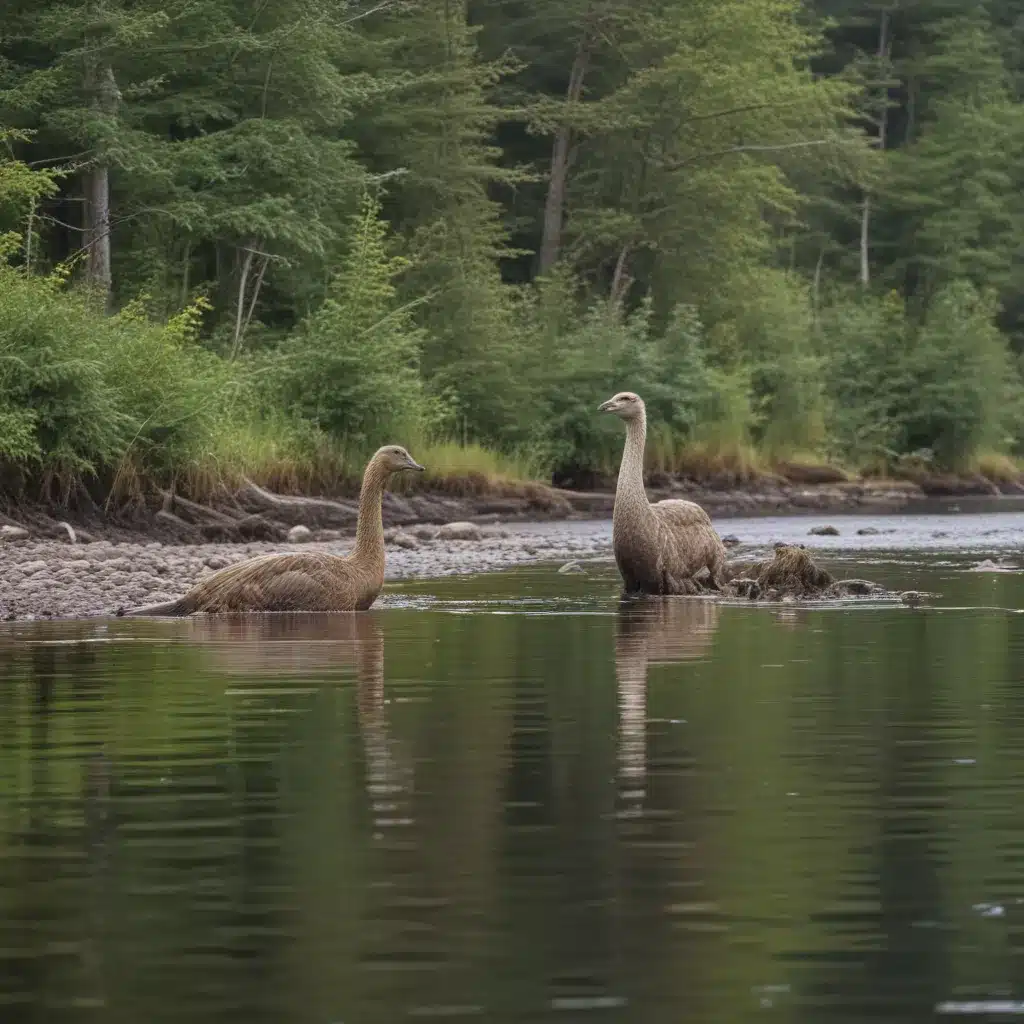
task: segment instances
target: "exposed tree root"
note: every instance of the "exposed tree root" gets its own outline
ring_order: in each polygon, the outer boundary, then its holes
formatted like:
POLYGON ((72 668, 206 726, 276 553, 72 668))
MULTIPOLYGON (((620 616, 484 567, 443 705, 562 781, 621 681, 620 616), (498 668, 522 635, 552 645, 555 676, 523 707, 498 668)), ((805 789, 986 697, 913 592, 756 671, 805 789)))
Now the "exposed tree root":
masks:
POLYGON ((291 524, 345 527, 354 525, 358 517, 358 508, 357 504, 319 498, 284 496, 272 493, 247 479, 235 495, 235 500, 241 505, 264 513, 271 512, 277 518, 291 524))

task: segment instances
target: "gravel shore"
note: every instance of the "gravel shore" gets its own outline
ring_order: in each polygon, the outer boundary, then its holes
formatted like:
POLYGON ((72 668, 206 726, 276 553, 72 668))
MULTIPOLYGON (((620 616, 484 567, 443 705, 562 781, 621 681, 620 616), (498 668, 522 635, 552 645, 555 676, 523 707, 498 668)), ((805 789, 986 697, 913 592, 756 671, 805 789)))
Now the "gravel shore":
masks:
MULTIPOLYGON (((199 580, 225 566, 259 554, 307 549, 346 554, 354 540, 334 531, 295 526, 292 541, 233 543, 174 544, 148 539, 97 539, 87 543, 72 532, 59 539, 40 539, 10 527, 0 527, 0 619, 101 617, 180 596, 199 580)), ((803 544, 825 557, 884 551, 955 552, 984 569, 986 557, 1002 564, 1024 546, 1024 514, 1009 509, 999 512, 912 515, 780 516, 716 519, 715 526, 737 556, 764 557, 776 542, 803 544)), ((527 563, 611 555, 611 521, 602 519, 480 524, 466 521, 437 525, 420 523, 386 529, 388 581, 496 571, 527 563)))
MULTIPOLYGON (((317 550, 346 555, 354 540, 349 539, 280 543, 170 545, 159 542, 101 541, 73 544, 66 541, 21 539, 0 542, 0 615, 8 620, 102 616, 180 596, 194 584, 220 568, 255 555, 285 550, 317 550)), ((566 523, 502 527, 459 523, 441 527, 425 525, 387 532, 387 580, 500 570, 532 561, 609 554, 610 531, 580 535, 566 523)))

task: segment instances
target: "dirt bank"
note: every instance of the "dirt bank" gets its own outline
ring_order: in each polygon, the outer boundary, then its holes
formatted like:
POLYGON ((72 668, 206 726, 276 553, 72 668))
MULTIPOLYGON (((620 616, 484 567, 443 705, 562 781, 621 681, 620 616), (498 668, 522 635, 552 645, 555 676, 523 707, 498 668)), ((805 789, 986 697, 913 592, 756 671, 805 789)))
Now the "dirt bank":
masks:
MULTIPOLYGON (((0 505, 0 530, 21 537, 20 529, 36 540, 123 541, 158 541, 168 546, 219 543, 285 542, 292 527, 300 525, 316 531, 321 540, 335 540, 353 535, 358 506, 354 495, 327 498, 278 495, 253 485, 204 503, 166 492, 121 508, 81 503, 71 510, 11 501, 0 505)), ((723 479, 700 483, 654 476, 648 484, 651 501, 682 496, 701 503, 714 518, 814 512, 830 514, 896 511, 938 493, 919 483, 902 481, 796 482, 769 476, 742 485, 723 479)), ((469 478, 443 482, 438 489, 411 493, 387 493, 384 500, 384 521, 388 528, 462 521, 507 523, 610 518, 614 502, 613 490, 569 491, 538 484, 495 483, 469 478)), ((949 494, 992 493, 961 481, 961 489, 947 488, 949 494)))

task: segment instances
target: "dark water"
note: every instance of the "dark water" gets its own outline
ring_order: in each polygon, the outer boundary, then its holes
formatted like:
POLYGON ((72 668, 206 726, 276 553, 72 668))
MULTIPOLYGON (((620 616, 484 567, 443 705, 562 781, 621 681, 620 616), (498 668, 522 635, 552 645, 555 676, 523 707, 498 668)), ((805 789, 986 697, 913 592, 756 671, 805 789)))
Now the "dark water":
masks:
POLYGON ((363 616, 20 625, 0 633, 0 1021, 371 1024, 409 1020, 680 1022, 930 1020, 971 1000, 1024 1001, 1024 574, 967 573, 956 559, 921 554, 845 569, 901 587, 943 592, 935 607, 770 608, 673 601, 620 610, 611 567, 572 577, 545 569, 392 587, 389 605, 363 616))

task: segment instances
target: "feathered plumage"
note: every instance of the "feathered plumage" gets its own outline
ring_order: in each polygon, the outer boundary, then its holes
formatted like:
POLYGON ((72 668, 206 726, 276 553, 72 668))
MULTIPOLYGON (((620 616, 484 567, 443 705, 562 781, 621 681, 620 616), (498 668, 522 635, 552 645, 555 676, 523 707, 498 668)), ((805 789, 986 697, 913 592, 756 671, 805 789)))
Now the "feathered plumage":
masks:
POLYGON ((705 510, 692 501, 669 499, 653 504, 648 501, 643 481, 643 460, 646 435, 646 413, 643 401, 635 393, 623 392, 601 405, 601 410, 615 413, 626 422, 627 434, 618 479, 613 516, 613 550, 627 592, 654 594, 693 594, 709 585, 719 586, 726 560, 725 549, 705 510), (694 576, 706 567, 711 575, 703 587, 694 582, 694 576))
POLYGON ((362 482, 355 548, 350 555, 342 556, 321 552, 307 552, 264 555, 222 569, 201 582, 178 600, 137 609, 129 614, 179 616, 202 612, 212 614, 238 612, 323 612, 362 611, 372 606, 384 583, 385 553, 382 517, 382 498, 387 481, 393 473, 406 469, 423 470, 402 447, 387 446, 378 450, 367 465, 362 482))

